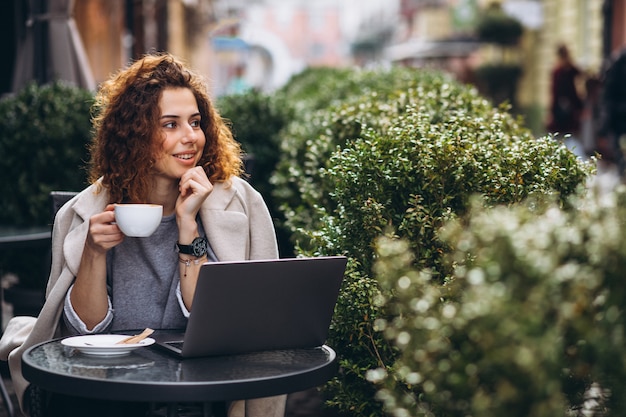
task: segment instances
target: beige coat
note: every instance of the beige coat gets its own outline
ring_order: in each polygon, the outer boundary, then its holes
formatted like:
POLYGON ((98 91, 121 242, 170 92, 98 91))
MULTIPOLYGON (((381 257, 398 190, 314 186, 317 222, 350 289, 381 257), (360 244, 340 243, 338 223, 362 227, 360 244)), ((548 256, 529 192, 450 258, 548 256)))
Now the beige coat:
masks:
MULTIPOLYGON (((26 349, 38 343, 57 337, 64 336, 60 325, 64 299, 69 288, 73 282, 78 270, 91 216, 104 210, 109 199, 106 193, 95 194, 95 186, 92 185, 64 205, 56 216, 52 239, 52 267, 46 291, 46 301, 37 319, 30 317, 15 317, 11 319, 0 341, 0 360, 8 360, 12 379, 20 406, 24 410, 23 395, 29 383, 23 378, 21 370, 21 356, 26 349)), ((200 214, 205 232, 213 250, 220 261, 231 261, 253 259, 278 259, 278 252, 274 228, 269 212, 261 196, 244 180, 234 177, 230 188, 221 183, 215 184, 212 192, 201 207, 200 214)), ((281 416, 284 412, 284 395, 275 400, 265 401, 261 399, 246 402, 247 416, 254 415, 253 409, 257 408, 268 415, 281 416)), ((243 415, 244 404, 240 402, 236 407, 236 415, 243 415)))

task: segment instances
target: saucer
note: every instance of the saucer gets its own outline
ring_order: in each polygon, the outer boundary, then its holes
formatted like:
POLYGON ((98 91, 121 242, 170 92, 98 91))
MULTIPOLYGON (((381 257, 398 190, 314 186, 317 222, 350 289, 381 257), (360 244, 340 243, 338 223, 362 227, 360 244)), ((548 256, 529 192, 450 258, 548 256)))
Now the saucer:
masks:
POLYGON ((115 344, 118 342, 130 336, 129 335, 99 334, 97 335, 87 335, 70 337, 62 340, 61 343, 65 346, 71 347, 86 355, 95 356, 118 356, 125 355, 138 348, 148 346, 153 344, 155 340, 149 337, 144 339, 138 343, 132 344, 115 344))

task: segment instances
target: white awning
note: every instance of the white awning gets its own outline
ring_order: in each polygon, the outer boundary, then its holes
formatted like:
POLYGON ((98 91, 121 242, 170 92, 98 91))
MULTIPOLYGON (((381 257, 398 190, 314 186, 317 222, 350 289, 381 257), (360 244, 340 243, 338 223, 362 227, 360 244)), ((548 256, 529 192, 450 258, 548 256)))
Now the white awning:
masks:
POLYGON ((418 60, 437 59, 468 56, 478 49, 481 44, 475 41, 457 40, 426 41, 420 40, 413 40, 398 44, 389 46, 385 51, 386 58, 393 62, 414 59, 418 60))

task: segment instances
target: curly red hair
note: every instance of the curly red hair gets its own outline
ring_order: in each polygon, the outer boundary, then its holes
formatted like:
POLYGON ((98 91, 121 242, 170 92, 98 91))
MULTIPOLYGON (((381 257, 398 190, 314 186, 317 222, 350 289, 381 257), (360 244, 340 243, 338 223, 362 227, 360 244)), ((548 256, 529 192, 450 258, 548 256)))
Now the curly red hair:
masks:
POLYGON ((160 109, 159 102, 163 90, 169 88, 187 88, 194 94, 201 117, 200 124, 207 140, 199 164, 204 168, 211 182, 229 182, 232 176, 240 176, 243 172, 240 143, 236 142, 229 127, 211 103, 204 80, 169 53, 144 56, 103 83, 95 97, 93 124, 95 133, 90 146, 91 156, 89 177, 93 184, 101 178, 101 185, 110 192, 110 203, 123 201, 146 202, 153 185, 151 176, 160 149, 162 137, 159 128, 160 109))

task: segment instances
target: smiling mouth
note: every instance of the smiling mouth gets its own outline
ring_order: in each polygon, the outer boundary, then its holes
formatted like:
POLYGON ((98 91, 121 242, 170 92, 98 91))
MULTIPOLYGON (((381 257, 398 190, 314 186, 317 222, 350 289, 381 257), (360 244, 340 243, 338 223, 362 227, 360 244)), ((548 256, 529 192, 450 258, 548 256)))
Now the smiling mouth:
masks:
POLYGON ((177 154, 173 156, 179 159, 185 160, 189 160, 194 158, 195 154, 177 154))

